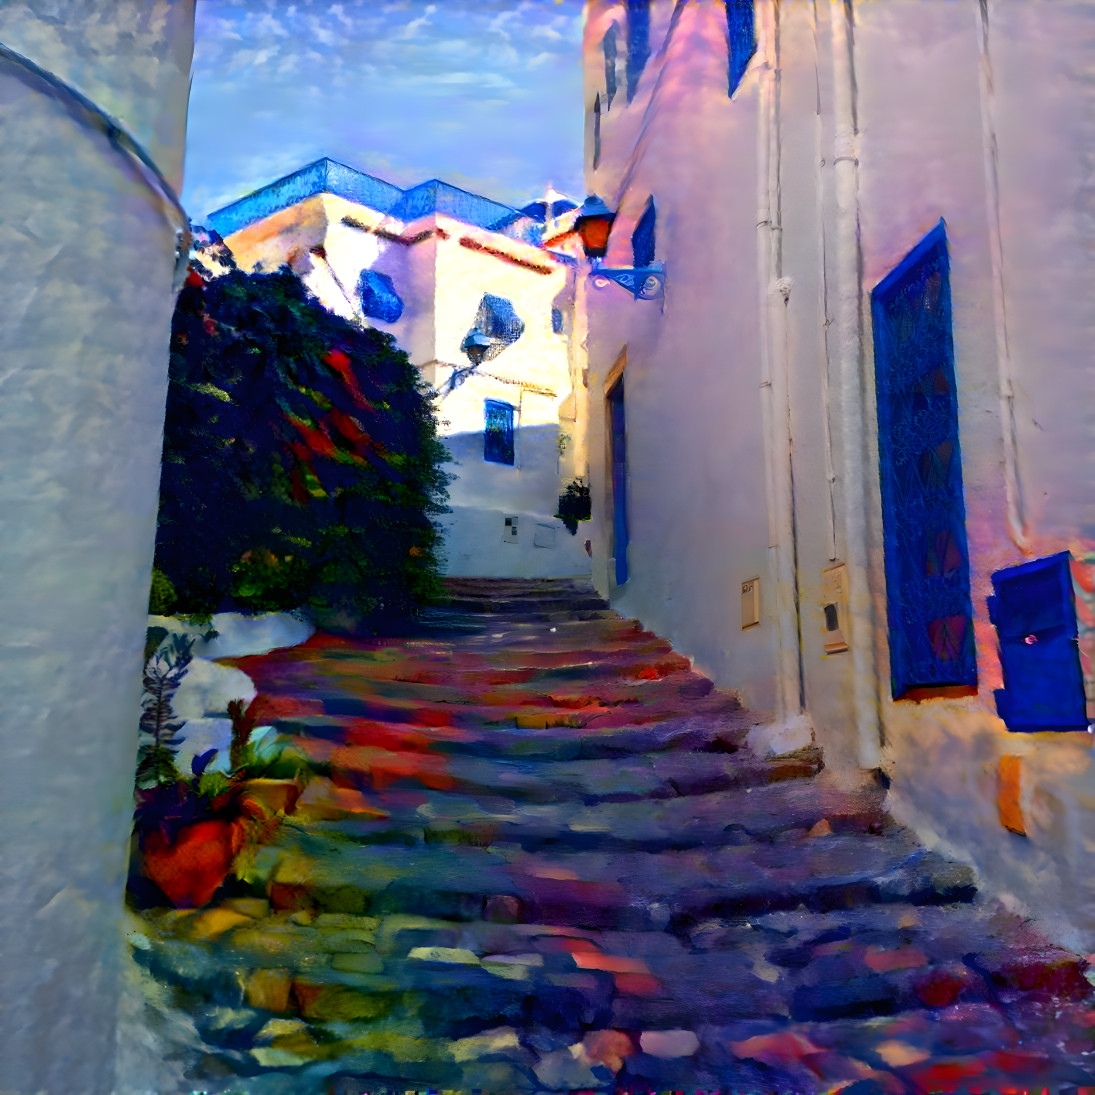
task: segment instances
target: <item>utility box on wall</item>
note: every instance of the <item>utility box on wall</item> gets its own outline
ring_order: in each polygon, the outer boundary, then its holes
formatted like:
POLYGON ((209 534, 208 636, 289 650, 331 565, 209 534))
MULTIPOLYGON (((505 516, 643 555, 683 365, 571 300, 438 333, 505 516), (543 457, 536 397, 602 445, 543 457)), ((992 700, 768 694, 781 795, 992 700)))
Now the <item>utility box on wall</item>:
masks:
POLYGON ((824 648, 826 654, 835 654, 849 649, 845 634, 848 606, 847 567, 843 564, 835 564, 822 571, 822 607, 825 631, 824 648))
POLYGON ((741 629, 746 629, 760 624, 760 578, 757 577, 741 584, 741 629))
POLYGON ((1088 729, 1085 689, 1079 653, 1077 620, 1068 551, 1056 555, 1000 570, 991 575, 995 594, 988 599, 989 616, 998 633, 1004 688, 995 692, 998 712, 1010 731, 1072 731, 1088 729))
POLYGON ((503 543, 518 543, 518 516, 505 516, 504 521, 503 543))

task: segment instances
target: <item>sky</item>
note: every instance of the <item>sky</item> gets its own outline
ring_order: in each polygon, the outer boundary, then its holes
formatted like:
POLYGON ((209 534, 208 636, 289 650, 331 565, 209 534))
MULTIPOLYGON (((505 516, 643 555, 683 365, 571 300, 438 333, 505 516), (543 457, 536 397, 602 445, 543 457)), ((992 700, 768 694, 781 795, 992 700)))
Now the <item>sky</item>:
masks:
POLYGON ((198 0, 195 50, 189 112, 183 203, 195 223, 232 201, 325 155, 403 187, 436 177, 510 205, 521 205, 544 193, 547 184, 582 199, 581 0, 198 0))

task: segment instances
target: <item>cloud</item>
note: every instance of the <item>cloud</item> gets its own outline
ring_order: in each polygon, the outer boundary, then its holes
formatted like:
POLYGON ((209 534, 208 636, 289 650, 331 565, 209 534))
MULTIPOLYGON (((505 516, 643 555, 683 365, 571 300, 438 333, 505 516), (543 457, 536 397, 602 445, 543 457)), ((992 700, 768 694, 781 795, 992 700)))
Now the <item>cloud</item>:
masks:
POLYGON ((415 37, 422 28, 431 24, 431 17, 437 10, 437 6, 433 4, 429 4, 425 9, 424 14, 405 25, 402 30, 393 36, 393 40, 409 40, 415 37))
POLYGON ((337 19, 344 27, 350 30, 354 30, 354 25, 351 19, 347 17, 344 11, 343 4, 332 4, 328 10, 330 15, 337 19))
POLYGON ((430 74, 427 78, 429 82, 444 85, 469 85, 497 89, 506 89, 516 87, 514 81, 497 73, 487 71, 475 73, 461 72, 438 73, 430 74))

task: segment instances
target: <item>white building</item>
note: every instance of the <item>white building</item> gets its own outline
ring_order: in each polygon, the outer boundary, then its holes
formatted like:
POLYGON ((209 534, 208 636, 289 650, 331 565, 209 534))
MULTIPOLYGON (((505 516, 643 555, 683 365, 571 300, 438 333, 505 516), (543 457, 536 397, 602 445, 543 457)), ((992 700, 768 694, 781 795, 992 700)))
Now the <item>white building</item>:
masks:
POLYGON ((1095 550, 1094 223, 1090 151, 1095 143, 1095 89, 1087 75, 1095 48, 1095 7, 1014 0, 851 0, 845 4, 779 0, 686 3, 594 0, 586 8, 587 187, 617 212, 603 265, 617 269, 664 263, 664 300, 639 300, 616 285, 587 293, 594 580, 620 610, 670 638, 721 684, 739 689, 750 707, 773 712, 767 738, 780 749, 815 738, 836 771, 878 770, 891 783, 890 808, 927 840, 975 865, 989 886, 1077 950, 1095 950, 1095 779, 1089 723, 1095 550))
POLYGON ((575 342, 573 338, 573 264, 542 247, 543 223, 575 205, 555 194, 520 211, 435 180, 404 190, 325 158, 210 215, 210 221, 244 269, 273 269, 287 262, 329 310, 391 333, 436 392, 442 437, 451 454, 450 514, 443 517, 448 574, 463 576, 558 577, 588 574, 590 563, 582 535, 571 534, 555 516, 561 492, 585 469, 576 463, 575 342))

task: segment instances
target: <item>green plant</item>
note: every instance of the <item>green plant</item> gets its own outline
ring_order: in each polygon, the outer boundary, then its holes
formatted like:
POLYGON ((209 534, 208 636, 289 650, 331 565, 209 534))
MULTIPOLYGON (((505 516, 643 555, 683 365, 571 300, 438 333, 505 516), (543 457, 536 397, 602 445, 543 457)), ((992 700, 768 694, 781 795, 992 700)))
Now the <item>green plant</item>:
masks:
POLYGON ((173 711, 172 700, 189 666, 193 641, 190 636, 175 634, 165 644, 153 652, 146 663, 143 680, 144 692, 139 730, 147 738, 141 742, 138 752, 137 783, 138 788, 149 788, 176 781, 179 777, 175 759, 181 739, 176 736, 182 724, 173 711))
POLYGON ((565 489, 565 493, 559 496, 558 511, 555 516, 562 521, 564 525, 572 535, 576 535, 578 522, 591 520, 591 506, 590 487, 579 478, 567 484, 565 489))
POLYGON ((173 584, 164 573, 157 568, 153 568, 150 591, 149 606, 149 614, 167 616, 172 614, 177 602, 177 594, 173 584))

